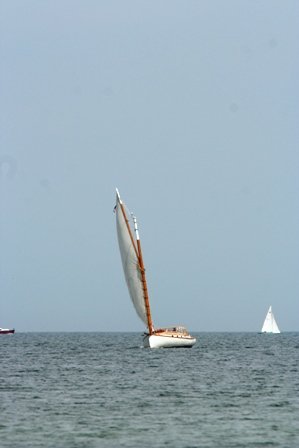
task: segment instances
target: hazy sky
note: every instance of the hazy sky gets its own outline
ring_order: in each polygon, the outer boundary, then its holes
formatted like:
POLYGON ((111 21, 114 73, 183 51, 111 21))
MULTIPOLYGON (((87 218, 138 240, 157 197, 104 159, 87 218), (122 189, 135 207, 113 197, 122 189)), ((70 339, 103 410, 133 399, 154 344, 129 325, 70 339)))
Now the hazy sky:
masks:
POLYGON ((0 19, 1 50, 0 107, 1 126, 0 145, 0 327, 15 327, 17 331, 144 331, 143 325, 135 313, 126 288, 118 248, 113 210, 116 186, 129 207, 138 216, 154 324, 158 326, 184 324, 192 331, 259 331, 270 303, 282 331, 299 331, 299 202, 299 125, 299 1, 265 0, 129 1, 69 0, 1 0, 0 19))

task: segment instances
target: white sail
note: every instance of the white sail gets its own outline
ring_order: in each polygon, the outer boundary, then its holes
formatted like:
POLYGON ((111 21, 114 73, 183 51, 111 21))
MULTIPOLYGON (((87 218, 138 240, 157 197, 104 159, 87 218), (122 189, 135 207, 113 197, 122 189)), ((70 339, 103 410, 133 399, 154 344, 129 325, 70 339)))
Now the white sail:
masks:
POLYGON ((270 306, 265 319, 261 332, 264 333, 280 333, 280 331, 277 324, 272 311, 272 307, 270 306))
POLYGON ((132 242, 122 210, 119 196, 117 193, 116 202, 116 210, 115 208, 118 240, 122 263, 126 281, 131 299, 138 316, 139 316, 146 326, 148 325, 141 275, 138 259, 132 242))

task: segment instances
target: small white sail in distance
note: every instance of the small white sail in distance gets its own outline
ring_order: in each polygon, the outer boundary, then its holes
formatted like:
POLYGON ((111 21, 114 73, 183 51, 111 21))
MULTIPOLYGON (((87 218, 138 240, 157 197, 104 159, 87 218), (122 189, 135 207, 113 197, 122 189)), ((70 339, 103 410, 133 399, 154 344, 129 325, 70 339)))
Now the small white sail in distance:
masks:
POLYGON ((280 331, 276 322, 274 315, 272 311, 272 306, 270 306, 265 319, 264 322, 261 332, 264 333, 280 333, 280 331))

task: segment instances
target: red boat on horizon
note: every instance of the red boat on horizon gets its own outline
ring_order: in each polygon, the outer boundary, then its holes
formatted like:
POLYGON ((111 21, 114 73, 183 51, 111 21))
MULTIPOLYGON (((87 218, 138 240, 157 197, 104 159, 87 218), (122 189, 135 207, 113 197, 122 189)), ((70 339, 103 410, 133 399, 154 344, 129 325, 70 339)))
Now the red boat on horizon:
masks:
POLYGON ((6 329, 0 328, 0 334, 13 334, 15 333, 15 329, 6 329))

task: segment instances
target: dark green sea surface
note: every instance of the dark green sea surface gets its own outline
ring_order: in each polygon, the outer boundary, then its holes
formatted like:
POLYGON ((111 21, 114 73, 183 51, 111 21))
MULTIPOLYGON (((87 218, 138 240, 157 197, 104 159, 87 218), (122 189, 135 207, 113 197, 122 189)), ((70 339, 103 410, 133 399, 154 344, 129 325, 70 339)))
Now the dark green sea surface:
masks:
POLYGON ((299 333, 266 335, 250 333, 197 333, 198 343, 191 349, 143 349, 141 335, 133 333, 17 333, 12 336, 0 336, 0 448, 45 448, 167 447, 178 448, 196 447, 217 448, 299 447, 299 333))

